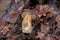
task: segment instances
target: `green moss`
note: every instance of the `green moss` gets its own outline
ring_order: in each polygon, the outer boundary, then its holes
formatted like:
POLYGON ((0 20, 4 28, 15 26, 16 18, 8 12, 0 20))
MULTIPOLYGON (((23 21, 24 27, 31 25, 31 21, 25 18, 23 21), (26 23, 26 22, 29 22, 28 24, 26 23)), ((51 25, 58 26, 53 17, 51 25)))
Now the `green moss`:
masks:
POLYGON ((3 13, 3 10, 0 9, 0 13, 3 13))

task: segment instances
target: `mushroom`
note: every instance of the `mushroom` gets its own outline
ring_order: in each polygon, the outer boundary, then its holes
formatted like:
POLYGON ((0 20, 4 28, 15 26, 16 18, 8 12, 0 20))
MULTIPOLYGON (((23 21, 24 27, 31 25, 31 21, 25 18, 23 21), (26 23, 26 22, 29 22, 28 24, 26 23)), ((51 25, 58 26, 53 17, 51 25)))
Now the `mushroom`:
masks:
POLYGON ((33 14, 32 16, 30 12, 23 12, 21 16, 22 16, 23 19, 22 24, 22 32, 25 33, 31 33, 33 29, 32 22, 32 18, 33 20, 35 16, 33 14))

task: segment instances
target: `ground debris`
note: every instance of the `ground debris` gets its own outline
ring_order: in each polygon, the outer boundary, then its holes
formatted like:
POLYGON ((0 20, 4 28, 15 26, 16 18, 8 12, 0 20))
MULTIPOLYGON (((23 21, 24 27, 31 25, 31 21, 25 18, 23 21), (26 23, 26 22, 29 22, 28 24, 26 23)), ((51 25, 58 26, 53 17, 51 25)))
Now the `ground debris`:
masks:
MULTIPOLYGON (((55 2, 53 2, 50 0, 51 1, 45 0, 40 1, 42 0, 38 1, 40 0, 31 1, 33 0, 11 0, 11 3, 7 9, 6 9, 4 14, 0 16, 0 39, 2 40, 6 39, 4 40, 60 40, 60 16, 58 11, 56 11, 54 6, 55 4, 53 3, 55 2), (24 33, 23 34, 22 29, 23 31, 22 26, 25 26, 23 25, 27 26, 25 24, 31 24, 30 28, 31 27, 32 28, 33 27, 32 31, 30 32, 32 33, 24 33), (29 20, 27 16, 26 18, 25 17, 27 13, 28 16, 29 14, 30 19, 29 20), (50 3, 54 4, 54 5, 50 5, 50 3), (25 19, 27 20, 24 20, 24 17, 25 19)), ((29 32, 31 29, 28 29, 29 32)))

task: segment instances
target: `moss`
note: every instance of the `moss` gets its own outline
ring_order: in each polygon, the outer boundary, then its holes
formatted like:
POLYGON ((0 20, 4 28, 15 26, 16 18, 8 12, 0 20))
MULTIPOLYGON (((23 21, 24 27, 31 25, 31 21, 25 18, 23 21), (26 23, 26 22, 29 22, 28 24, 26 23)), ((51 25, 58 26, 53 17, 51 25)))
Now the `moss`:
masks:
POLYGON ((0 13, 3 13, 3 10, 0 9, 0 13))

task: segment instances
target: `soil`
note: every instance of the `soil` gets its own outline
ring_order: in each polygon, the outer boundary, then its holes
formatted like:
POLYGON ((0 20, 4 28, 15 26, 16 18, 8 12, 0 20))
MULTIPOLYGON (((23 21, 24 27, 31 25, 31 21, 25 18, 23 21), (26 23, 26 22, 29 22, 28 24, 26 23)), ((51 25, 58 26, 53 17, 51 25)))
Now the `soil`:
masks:
POLYGON ((59 7, 58 3, 56 4, 55 0, 33 0, 35 1, 31 0, 2 0, 0 3, 1 6, 0 7, 1 10, 4 10, 2 15, 0 12, 0 40, 60 40, 60 16, 59 13, 60 15, 59 9, 58 5, 59 7), (27 24, 28 26, 26 27, 29 28, 28 31, 25 32, 27 33, 25 33, 21 31, 26 29, 22 29, 24 25, 25 28, 27 24), (29 15, 30 19, 29 18, 25 18, 26 14, 27 16, 29 13, 30 17, 29 15), (29 32, 31 29, 30 28, 32 28, 32 30, 33 31, 29 32), (30 23, 32 25, 29 26, 30 23), (26 19, 27 19, 29 20, 24 20, 26 19), (23 22, 24 21, 24 24, 23 22))

